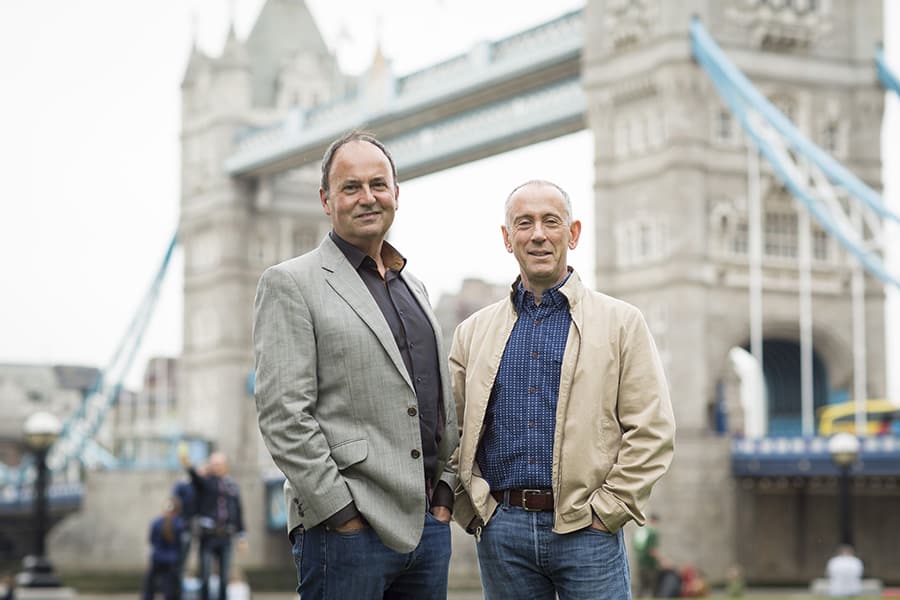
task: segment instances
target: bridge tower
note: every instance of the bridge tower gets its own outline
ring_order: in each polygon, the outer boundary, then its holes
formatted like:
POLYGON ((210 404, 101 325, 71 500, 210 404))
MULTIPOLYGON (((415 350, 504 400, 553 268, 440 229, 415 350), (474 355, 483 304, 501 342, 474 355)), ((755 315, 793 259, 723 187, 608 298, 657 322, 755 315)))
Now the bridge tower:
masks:
MULTIPOLYGON (((184 250, 184 296, 183 351, 180 368, 179 412, 186 434, 207 440, 229 456, 233 472, 242 486, 246 522, 264 524, 263 474, 274 467, 257 431, 255 404, 248 382, 253 365, 251 336, 253 300, 258 279, 265 267, 308 250, 320 241, 327 228, 317 195, 317 174, 291 172, 247 182, 230 178, 223 167, 242 131, 290 120, 291 112, 326 101, 343 91, 345 83, 303 0, 267 0, 249 36, 242 42, 231 27, 221 55, 213 58, 194 47, 182 82, 182 184, 179 238, 184 250)), ((250 533, 255 557, 265 565, 264 539, 258 525, 250 533)))
MULTIPOLYGON (((718 581, 730 564, 743 563, 749 576, 770 568, 774 577, 814 577, 822 571, 821 553, 831 552, 834 521, 833 488, 818 510, 808 483, 795 480, 766 482, 779 490, 768 495, 731 477, 729 439, 715 430, 729 376, 729 348, 749 345, 748 243, 747 230, 748 153, 739 126, 691 55, 689 25, 695 14, 744 73, 813 140, 876 189, 880 189, 880 137, 883 97, 871 60, 882 33, 882 0, 732 0, 668 2, 661 0, 589 0, 582 74, 588 102, 588 121, 595 138, 597 287, 636 304, 646 315, 666 365, 678 427, 676 458, 670 473, 654 491, 650 509, 660 515, 664 553, 697 564, 718 581)), ((799 312, 796 207, 765 165, 762 169, 764 362, 784 368, 780 376, 769 378, 769 433, 795 435, 800 399, 797 386, 772 387, 799 376, 799 312)), ((818 405, 853 388, 849 259, 822 231, 813 228, 813 329, 818 405)), ((869 398, 881 397, 885 390, 883 312, 883 288, 873 280, 866 281, 867 377, 869 398)), ((728 397, 732 430, 741 415, 735 399, 728 397)))

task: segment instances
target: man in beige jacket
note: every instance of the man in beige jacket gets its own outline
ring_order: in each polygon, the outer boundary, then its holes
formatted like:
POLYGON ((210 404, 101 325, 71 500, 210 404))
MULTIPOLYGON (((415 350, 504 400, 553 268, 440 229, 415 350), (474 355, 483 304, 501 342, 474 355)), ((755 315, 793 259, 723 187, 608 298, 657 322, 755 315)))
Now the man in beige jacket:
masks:
POLYGON ((584 287, 575 271, 567 266, 567 252, 577 247, 582 223, 573 219, 569 197, 557 184, 534 180, 515 188, 506 201, 506 224, 501 228, 506 248, 519 262, 520 276, 512 286, 511 296, 468 317, 456 330, 450 356, 451 377, 462 433, 458 458, 458 486, 453 518, 476 536, 485 599, 554 599, 631 598, 630 576, 621 527, 630 520, 644 524, 644 507, 653 485, 666 471, 673 457, 674 420, 663 369, 652 338, 641 313, 631 305, 584 287))

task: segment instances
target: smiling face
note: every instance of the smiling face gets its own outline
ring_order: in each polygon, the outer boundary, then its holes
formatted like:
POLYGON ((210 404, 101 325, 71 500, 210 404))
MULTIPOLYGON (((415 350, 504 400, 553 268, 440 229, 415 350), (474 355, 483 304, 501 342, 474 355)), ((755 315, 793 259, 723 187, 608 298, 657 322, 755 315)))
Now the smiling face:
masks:
POLYGON ((502 227, 503 238, 508 251, 513 253, 519 264, 523 285, 537 296, 562 281, 567 273, 567 250, 576 248, 582 225, 579 221, 569 222, 571 218, 566 201, 559 189, 547 183, 536 182, 527 184, 516 190, 508 200, 506 225, 502 227))
POLYGON ((351 141, 343 145, 336 151, 328 178, 328 191, 320 188, 320 197, 325 213, 331 217, 335 232, 343 239, 370 254, 379 252, 382 242, 393 221, 398 205, 399 189, 393 177, 391 165, 384 153, 374 144, 364 141, 351 141))

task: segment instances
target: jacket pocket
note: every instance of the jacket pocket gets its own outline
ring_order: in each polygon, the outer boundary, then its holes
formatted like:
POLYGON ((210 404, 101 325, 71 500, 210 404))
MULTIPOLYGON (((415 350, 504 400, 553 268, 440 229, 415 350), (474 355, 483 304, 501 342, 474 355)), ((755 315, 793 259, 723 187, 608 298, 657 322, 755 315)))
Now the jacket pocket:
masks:
POLYGON ((359 439, 340 443, 330 449, 332 458, 335 462, 338 468, 342 470, 347 468, 366 459, 368 452, 368 445, 366 439, 359 439))

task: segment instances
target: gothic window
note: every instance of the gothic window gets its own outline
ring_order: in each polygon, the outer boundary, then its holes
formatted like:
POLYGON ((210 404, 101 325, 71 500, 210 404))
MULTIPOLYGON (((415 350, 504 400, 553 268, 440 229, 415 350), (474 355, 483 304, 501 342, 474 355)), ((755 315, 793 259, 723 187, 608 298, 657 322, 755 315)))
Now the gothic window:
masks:
POLYGON ((786 212, 770 212, 765 215, 764 236, 764 254, 770 257, 793 258, 797 257, 797 237, 798 219, 796 213, 786 212))
POLYGON ((714 124, 714 140, 721 143, 727 143, 733 141, 734 127, 734 122, 730 111, 726 108, 722 108, 716 112, 714 124))
POLYGON ((617 263, 622 266, 638 265, 648 263, 664 258, 667 253, 667 244, 668 230, 666 222, 660 218, 653 218, 645 215, 620 224, 616 231, 617 253, 617 263))
POLYGON ((831 260, 830 241, 828 234, 819 227, 814 227, 811 234, 812 240, 812 256, 815 261, 827 262, 831 260))
POLYGON ((742 255, 748 254, 749 250, 749 227, 746 220, 741 220, 735 223, 734 230, 731 240, 730 249, 733 254, 742 255))
POLYGON ((831 121, 825 125, 822 134, 822 148, 830 154, 835 155, 840 154, 840 129, 837 122, 831 121))

